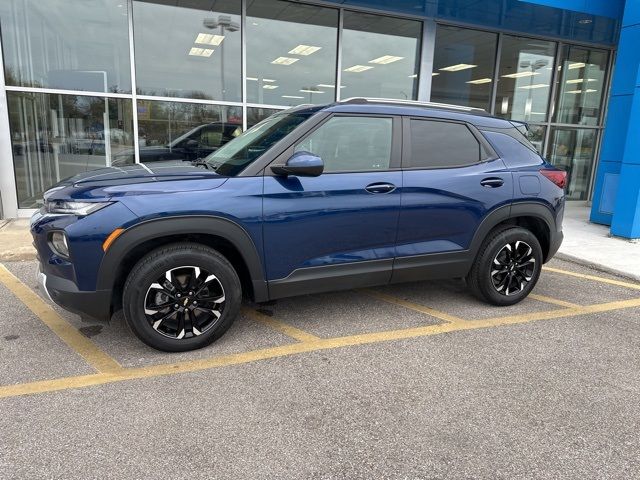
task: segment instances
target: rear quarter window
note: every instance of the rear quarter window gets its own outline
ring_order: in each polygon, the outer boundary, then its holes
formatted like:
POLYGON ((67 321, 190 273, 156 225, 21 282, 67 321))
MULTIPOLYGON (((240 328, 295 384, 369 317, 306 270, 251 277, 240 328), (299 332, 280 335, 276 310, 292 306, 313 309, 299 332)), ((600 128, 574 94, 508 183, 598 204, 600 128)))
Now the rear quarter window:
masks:
POLYGON ((515 138, 505 133, 500 133, 493 131, 481 131, 484 136, 494 148, 509 168, 535 165, 539 165, 543 163, 542 157, 534 150, 533 151, 515 138))

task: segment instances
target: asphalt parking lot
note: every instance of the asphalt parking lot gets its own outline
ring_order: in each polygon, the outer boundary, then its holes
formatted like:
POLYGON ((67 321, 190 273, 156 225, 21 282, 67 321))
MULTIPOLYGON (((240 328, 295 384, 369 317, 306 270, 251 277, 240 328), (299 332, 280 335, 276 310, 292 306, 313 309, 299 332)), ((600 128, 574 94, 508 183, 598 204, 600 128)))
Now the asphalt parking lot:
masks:
POLYGON ((458 281, 426 282, 288 299, 265 305, 245 305, 242 315, 223 338, 208 348, 182 355, 153 351, 134 338, 117 314, 109 324, 90 323, 47 303, 35 285, 35 261, 0 264, 0 478, 511 478, 632 478, 640 471, 640 285, 556 259, 547 266, 532 296, 515 307, 495 308, 476 301, 458 281))

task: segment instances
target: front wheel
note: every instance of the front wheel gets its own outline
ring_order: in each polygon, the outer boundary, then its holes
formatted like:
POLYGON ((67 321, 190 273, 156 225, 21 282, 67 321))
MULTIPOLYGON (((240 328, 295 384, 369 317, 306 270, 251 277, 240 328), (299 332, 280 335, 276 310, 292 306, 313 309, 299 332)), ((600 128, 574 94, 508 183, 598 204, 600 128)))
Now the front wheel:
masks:
POLYGON ((484 242, 473 266, 467 278, 467 282, 476 297, 495 305, 502 306, 513 305, 523 300, 535 286, 540 276, 543 258, 541 246, 535 235, 527 229, 519 227, 506 227, 492 233, 484 242))
POLYGON ((135 265, 128 277, 124 288, 123 303, 125 318, 133 333, 146 344, 159 350, 175 352, 193 350, 208 345, 221 336, 232 324, 239 311, 242 295, 240 282, 237 274, 229 262, 217 251, 199 244, 183 243, 162 247, 148 254, 135 265))

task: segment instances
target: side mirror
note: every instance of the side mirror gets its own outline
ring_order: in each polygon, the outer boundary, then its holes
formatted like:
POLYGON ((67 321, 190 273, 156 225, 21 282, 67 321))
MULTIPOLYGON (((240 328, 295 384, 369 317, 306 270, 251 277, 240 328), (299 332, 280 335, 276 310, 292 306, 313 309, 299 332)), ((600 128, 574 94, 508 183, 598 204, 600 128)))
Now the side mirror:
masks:
POLYGON ((311 153, 303 151, 300 151, 291 156, 287 161, 285 165, 275 165, 271 166, 272 172, 277 175, 287 176, 289 175, 313 177, 321 175, 324 168, 323 160, 319 157, 311 153))

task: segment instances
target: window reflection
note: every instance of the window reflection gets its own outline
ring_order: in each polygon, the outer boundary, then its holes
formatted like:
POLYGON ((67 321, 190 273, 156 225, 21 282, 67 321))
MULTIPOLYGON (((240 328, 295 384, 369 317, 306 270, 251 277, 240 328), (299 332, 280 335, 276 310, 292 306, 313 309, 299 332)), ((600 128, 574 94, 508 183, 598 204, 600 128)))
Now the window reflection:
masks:
POLYGON ((201 7, 193 1, 178 0, 168 4, 162 1, 153 2, 143 1, 134 2, 134 35, 136 58, 136 74, 137 90, 139 94, 233 101, 241 101, 241 33, 240 2, 233 0, 216 0, 207 2, 201 7))
POLYGON ((599 117, 603 93, 607 59, 607 52, 572 46, 567 46, 562 60, 555 116, 555 121, 559 123, 565 123, 589 125, 597 125, 599 117))
POLYGON ((596 129, 551 128, 551 142, 549 159, 551 163, 567 171, 568 185, 566 190, 568 199, 575 200, 586 200, 594 157, 594 149, 597 133, 596 129))
POLYGON ((543 150, 546 128, 546 126, 529 124, 528 126, 528 130, 526 135, 528 140, 532 143, 538 152, 538 153, 542 154, 543 150))
POLYGON ((346 11, 344 15, 342 41, 342 86, 340 92, 340 98, 360 96, 402 99, 417 99, 417 93, 421 27, 421 22, 410 20, 346 11))
POLYGON ((140 162, 156 162, 193 161, 207 156, 242 132, 242 107, 235 107, 179 102, 138 100, 138 127, 140 162))
POLYGON ((94 0, 90 2, 81 0, 1 0, 0 5, 0 21, 5 68, 5 76, 7 85, 105 92, 122 92, 127 93, 131 92, 127 9, 125 0, 94 0))
POLYGON ((550 94, 555 50, 555 43, 509 36, 504 35, 502 46, 495 109, 496 115, 510 119, 537 122, 545 121, 547 117, 549 94, 550 94))
POLYGON ((432 84, 431 100, 435 102, 447 103, 481 108, 489 110, 493 80, 497 38, 496 34, 440 25, 437 27, 432 84))
POLYGON ((121 155, 132 151, 133 137, 131 100, 122 99, 109 99, 87 96, 13 92, 7 92, 12 146, 19 208, 36 208, 40 202, 44 191, 61 180, 81 172, 110 165, 121 155))
POLYGON ((278 109, 265 108, 251 107, 247 107, 247 128, 250 128, 264 119, 278 112, 283 111, 278 109))
POLYGON ((247 101, 254 103, 277 105, 296 105, 304 103, 327 103, 335 100, 336 58, 337 42, 338 10, 277 0, 250 0, 247 9, 247 101))

